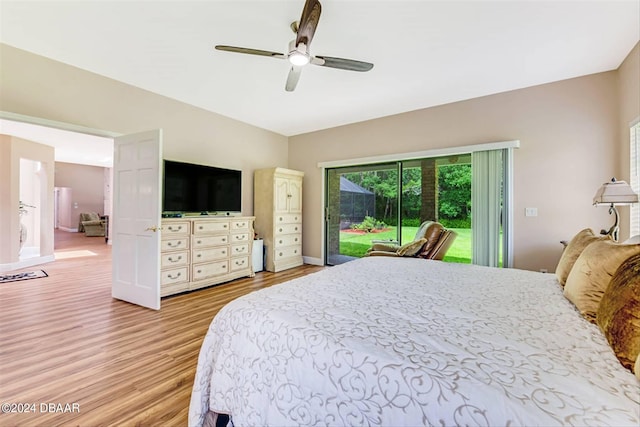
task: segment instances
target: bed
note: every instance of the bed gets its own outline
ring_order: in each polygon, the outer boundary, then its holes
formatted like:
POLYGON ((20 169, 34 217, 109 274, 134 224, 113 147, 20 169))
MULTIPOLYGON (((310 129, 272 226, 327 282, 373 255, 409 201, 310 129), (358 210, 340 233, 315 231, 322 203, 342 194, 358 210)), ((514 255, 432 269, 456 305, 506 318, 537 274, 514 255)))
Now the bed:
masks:
POLYGON ((214 318, 202 345, 190 404, 189 425, 198 426, 216 419, 214 414, 229 414, 234 426, 353 425, 415 426, 420 425, 548 426, 557 425, 639 426, 640 422, 640 381, 620 364, 598 326, 585 320, 564 296, 555 275, 512 269, 501 269, 417 259, 364 258, 249 294, 228 304, 214 318))

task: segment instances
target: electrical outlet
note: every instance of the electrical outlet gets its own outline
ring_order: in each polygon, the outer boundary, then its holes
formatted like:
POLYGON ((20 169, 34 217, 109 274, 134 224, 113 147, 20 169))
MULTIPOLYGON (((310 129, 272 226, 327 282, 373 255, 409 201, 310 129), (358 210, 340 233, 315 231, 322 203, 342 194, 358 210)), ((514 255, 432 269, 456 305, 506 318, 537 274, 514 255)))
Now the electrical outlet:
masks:
POLYGON ((534 217, 538 216, 538 212, 537 208, 533 207, 529 207, 531 208, 525 208, 525 216, 530 217, 534 217))

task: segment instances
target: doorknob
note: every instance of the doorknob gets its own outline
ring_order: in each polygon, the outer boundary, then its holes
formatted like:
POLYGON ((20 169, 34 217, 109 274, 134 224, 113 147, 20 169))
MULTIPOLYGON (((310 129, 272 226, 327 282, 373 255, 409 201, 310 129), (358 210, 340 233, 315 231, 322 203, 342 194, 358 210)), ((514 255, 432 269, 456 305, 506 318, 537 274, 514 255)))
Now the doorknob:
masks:
POLYGON ((145 231, 150 231, 157 232, 158 230, 162 230, 162 227, 152 226, 147 228, 146 227, 145 231))

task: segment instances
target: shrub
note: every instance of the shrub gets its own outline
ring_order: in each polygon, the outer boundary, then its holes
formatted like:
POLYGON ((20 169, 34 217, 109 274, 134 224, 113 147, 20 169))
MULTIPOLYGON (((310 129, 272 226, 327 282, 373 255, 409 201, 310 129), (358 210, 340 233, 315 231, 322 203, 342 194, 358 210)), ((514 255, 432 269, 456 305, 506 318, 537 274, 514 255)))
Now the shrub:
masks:
POLYGON ((353 229, 360 230, 364 231, 368 233, 376 229, 382 229, 386 227, 386 225, 384 222, 376 220, 375 217, 365 216, 364 220, 358 224, 352 224, 351 227, 353 229))
POLYGON ((449 228, 466 229, 470 229, 471 227, 471 220, 470 218, 460 219, 453 219, 441 218, 439 221, 444 227, 449 228))

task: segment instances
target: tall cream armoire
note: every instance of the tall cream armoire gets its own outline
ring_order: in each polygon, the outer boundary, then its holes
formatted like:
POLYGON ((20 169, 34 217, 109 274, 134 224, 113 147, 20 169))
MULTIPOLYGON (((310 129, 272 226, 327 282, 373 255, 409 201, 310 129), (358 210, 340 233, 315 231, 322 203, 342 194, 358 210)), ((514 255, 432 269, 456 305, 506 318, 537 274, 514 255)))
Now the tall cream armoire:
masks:
POLYGON ((254 204, 255 230, 260 238, 263 238, 266 254, 266 261, 265 270, 273 272, 277 272, 298 266, 303 264, 302 253, 302 190, 303 172, 281 168, 269 168, 254 171, 254 204))

